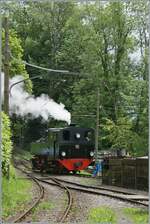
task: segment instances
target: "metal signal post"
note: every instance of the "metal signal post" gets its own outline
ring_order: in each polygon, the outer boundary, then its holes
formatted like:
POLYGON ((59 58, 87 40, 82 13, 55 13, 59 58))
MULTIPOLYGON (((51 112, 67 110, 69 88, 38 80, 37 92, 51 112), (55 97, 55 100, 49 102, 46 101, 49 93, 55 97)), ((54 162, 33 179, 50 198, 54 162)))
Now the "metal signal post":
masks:
POLYGON ((96 125, 95 140, 95 162, 99 161, 98 160, 98 148, 99 134, 99 115, 100 101, 100 95, 99 86, 97 89, 97 105, 96 120, 96 125))

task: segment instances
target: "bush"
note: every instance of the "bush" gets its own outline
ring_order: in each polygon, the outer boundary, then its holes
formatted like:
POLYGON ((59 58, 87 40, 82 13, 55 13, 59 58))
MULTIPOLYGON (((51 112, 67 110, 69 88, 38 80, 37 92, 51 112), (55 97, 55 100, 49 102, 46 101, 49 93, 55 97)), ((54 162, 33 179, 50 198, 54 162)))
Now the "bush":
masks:
POLYGON ((10 120, 8 116, 3 112, 2 113, 2 172, 4 176, 5 174, 5 177, 8 173, 9 168, 10 164, 11 155, 12 149, 11 133, 10 124, 10 120))

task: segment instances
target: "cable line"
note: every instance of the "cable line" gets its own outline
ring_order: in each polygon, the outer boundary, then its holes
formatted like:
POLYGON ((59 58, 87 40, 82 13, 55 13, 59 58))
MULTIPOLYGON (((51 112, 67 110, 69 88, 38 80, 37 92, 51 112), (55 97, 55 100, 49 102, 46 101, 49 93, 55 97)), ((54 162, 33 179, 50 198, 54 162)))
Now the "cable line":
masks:
POLYGON ((32 67, 43 70, 52 72, 61 73, 75 75, 82 75, 79 73, 73 72, 66 70, 57 70, 44 67, 35 65, 33 64, 31 64, 25 61, 22 61, 24 64, 29 66, 32 67))
MULTIPOLYGON (((40 66, 32 64, 29 63, 23 60, 20 60, 21 63, 23 63, 28 66, 38 69, 47 71, 52 72, 65 74, 74 75, 79 75, 77 76, 81 75, 81 73, 73 72, 66 70, 61 70, 55 69, 57 70, 53 69, 52 69, 40 66)), ((17 82, 12 84, 9 89, 9 92, 11 96, 11 91, 14 86, 22 82, 24 82, 30 79, 30 80, 35 79, 42 76, 41 74, 36 76, 23 79, 17 82)), ((18 59, 15 58, 11 55, 12 58, 16 60, 18 59)))

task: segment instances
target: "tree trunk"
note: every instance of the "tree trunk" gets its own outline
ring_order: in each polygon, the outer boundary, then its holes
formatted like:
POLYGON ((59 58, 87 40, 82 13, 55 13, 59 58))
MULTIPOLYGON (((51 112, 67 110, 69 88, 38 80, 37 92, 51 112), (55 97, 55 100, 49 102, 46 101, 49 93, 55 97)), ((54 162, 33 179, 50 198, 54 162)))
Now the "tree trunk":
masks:
POLYGON ((4 57, 5 55, 4 64, 4 75, 5 73, 4 80, 4 111, 8 116, 9 114, 9 30, 8 21, 8 17, 5 17, 4 20, 5 37, 5 44, 4 57))

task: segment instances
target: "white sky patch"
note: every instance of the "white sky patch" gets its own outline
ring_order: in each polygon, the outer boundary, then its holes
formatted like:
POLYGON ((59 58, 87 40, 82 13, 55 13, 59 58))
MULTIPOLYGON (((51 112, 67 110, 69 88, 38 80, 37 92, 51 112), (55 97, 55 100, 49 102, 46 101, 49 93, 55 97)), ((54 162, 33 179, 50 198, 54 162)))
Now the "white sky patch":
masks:
MULTIPOLYGON (((66 121, 69 125, 71 121, 71 114, 66 110, 64 105, 62 103, 58 104, 54 100, 49 98, 49 96, 45 94, 41 94, 39 97, 35 97, 35 96, 30 94, 24 90, 24 84, 22 81, 22 83, 15 85, 11 90, 10 101, 9 99, 10 107, 10 114, 14 114, 14 113, 23 117, 25 116, 29 116, 33 118, 41 117, 46 121, 50 117, 51 117, 57 120, 66 121)), ((10 86, 14 83, 24 79, 22 76, 14 76, 10 81, 10 86)), ((3 76, 4 78, 4 73, 3 76)))
POLYGON ((141 59, 141 52, 139 47, 137 50, 132 53, 129 53, 129 56, 132 62, 133 61, 135 63, 139 63, 141 59))

